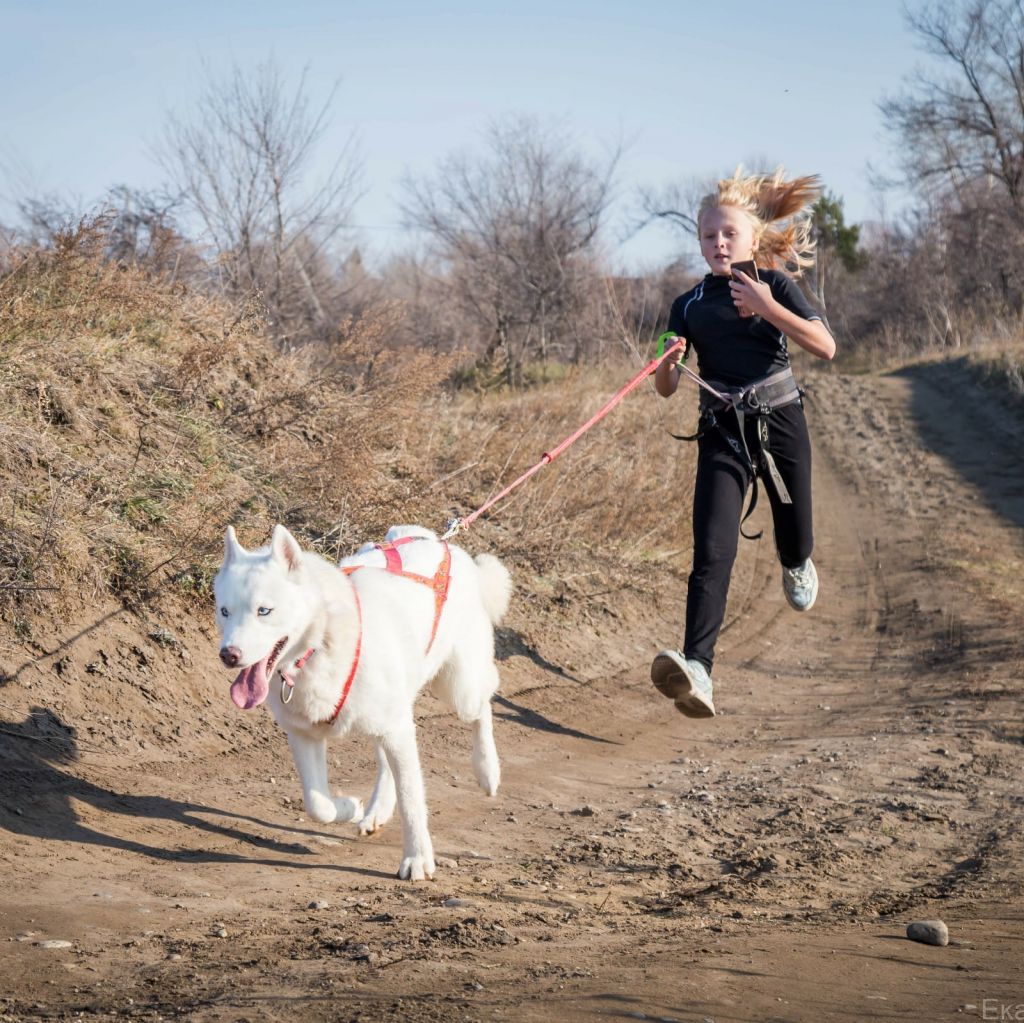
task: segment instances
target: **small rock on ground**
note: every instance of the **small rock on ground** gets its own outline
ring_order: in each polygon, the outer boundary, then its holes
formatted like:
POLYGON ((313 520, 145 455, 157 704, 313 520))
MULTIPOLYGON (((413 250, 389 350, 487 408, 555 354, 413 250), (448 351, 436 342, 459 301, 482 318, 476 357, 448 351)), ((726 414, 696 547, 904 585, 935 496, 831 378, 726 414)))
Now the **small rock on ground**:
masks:
POLYGON ((947 946, 949 941, 948 928, 942 920, 929 920, 925 921, 915 921, 908 925, 906 935, 911 940, 936 946, 947 946))

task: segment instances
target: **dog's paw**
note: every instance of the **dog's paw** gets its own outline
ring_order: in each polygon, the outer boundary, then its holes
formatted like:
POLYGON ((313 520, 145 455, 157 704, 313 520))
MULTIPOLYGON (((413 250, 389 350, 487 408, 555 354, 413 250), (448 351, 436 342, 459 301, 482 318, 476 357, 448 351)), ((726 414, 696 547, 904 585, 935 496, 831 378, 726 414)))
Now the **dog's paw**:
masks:
POLYGON ((386 807, 371 803, 365 814, 359 822, 360 835, 365 836, 373 834, 387 823, 393 815, 394 807, 386 807))
POLYGON ((492 797, 496 795, 500 782, 500 766, 496 756, 487 757, 474 758, 473 765, 475 776, 479 786, 487 796, 492 797))
POLYGON ((385 812, 382 810, 376 810, 371 806, 366 816, 359 821, 359 835, 365 836, 372 835, 380 830, 391 818, 392 810, 385 812))
POLYGON ((432 856, 410 856, 402 859, 398 872, 398 879, 415 881, 419 880, 432 879, 436 869, 434 861, 432 856))
POLYGON ((379 830, 390 820, 391 814, 384 815, 378 814, 368 813, 359 822, 359 831, 361 836, 366 837, 374 834, 379 830))
POLYGON ((364 808, 361 800, 354 797, 334 797, 333 803, 336 809, 336 823, 348 823, 359 821, 364 815, 364 808))
POLYGON ((349 802, 334 799, 321 793, 312 793, 305 801, 306 811, 315 822, 326 824, 332 823, 339 819, 339 802, 349 802))

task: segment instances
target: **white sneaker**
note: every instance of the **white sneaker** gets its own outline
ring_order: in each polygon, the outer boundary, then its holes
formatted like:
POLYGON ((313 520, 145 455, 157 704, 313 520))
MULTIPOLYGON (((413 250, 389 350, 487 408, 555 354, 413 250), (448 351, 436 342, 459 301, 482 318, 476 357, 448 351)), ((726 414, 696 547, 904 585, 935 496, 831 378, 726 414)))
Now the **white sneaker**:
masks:
POLYGON ((677 650, 663 650, 655 657, 651 667, 651 678, 654 685, 661 693, 674 701, 678 710, 687 717, 696 718, 714 717, 716 713, 713 701, 713 683, 707 671, 699 661, 687 659, 677 650))
POLYGON ((809 557, 803 565, 793 568, 782 567, 782 579, 784 592, 787 600, 791 607, 798 611, 807 611, 814 605, 818 592, 818 577, 813 561, 809 557))

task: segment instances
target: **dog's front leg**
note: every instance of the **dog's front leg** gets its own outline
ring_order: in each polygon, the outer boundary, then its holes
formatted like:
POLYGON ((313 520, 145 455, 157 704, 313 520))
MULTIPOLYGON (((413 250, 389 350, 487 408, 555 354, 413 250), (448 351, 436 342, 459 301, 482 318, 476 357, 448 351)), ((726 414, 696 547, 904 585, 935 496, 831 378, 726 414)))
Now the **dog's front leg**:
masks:
POLYGON ((325 739, 314 739, 298 733, 288 733, 288 739, 302 787, 305 807, 310 816, 318 822, 323 823, 355 821, 363 816, 361 800, 353 798, 331 796, 328 781, 325 739))
POLYGON ((388 763, 387 756, 380 742, 376 742, 375 747, 377 766, 377 777, 374 789, 365 811, 365 815, 359 823, 360 833, 364 835, 372 834, 389 821, 395 808, 396 794, 394 779, 388 763))
POLYGON ((397 875, 403 879, 419 880, 433 876, 435 869, 431 839, 427 827, 427 809, 422 775, 417 747, 414 723, 410 712, 408 720, 381 737, 381 742, 395 779, 398 805, 403 827, 403 857, 397 875))

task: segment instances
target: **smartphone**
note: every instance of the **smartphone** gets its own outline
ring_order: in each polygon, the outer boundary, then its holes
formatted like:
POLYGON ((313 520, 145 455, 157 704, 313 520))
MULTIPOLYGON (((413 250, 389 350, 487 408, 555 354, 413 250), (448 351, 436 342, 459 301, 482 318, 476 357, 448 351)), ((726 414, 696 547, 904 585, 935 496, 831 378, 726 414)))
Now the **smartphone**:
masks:
POLYGON ((736 271, 740 271, 756 282, 760 282, 755 261, 749 260, 747 261, 740 261, 731 263, 731 268, 732 276, 738 280, 736 276, 736 271))

